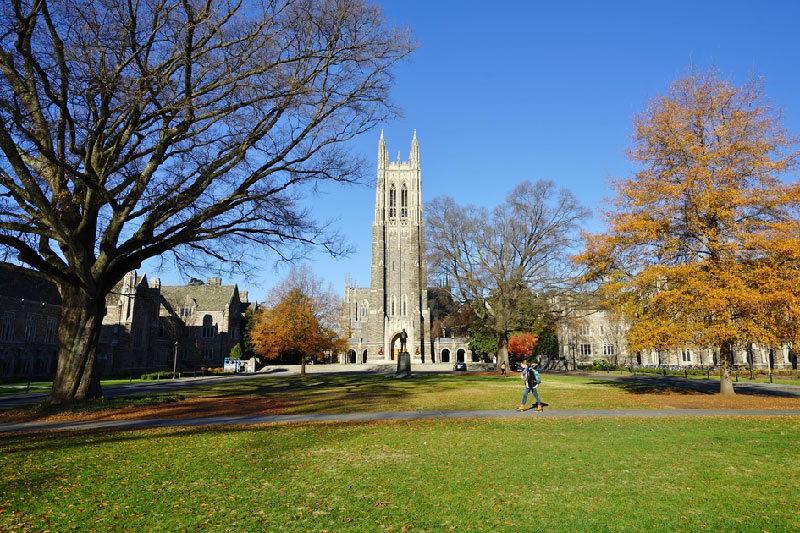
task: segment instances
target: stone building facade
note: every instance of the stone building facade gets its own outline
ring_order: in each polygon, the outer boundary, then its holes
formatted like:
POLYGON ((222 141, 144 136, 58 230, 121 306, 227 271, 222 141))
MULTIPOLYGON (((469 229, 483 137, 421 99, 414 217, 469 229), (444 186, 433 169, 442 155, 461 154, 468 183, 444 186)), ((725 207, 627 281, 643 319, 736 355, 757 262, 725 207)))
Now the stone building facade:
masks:
POLYGON ((440 350, 446 350, 447 358, 466 357, 466 339, 460 339, 457 345, 450 343, 444 348, 439 348, 439 340, 430 338, 431 321, 428 304, 424 225, 422 205, 420 150, 415 131, 408 161, 401 161, 399 153, 396 161, 390 161, 382 131, 378 148, 377 180, 372 239, 371 283, 369 287, 357 287, 349 277, 345 281, 344 307, 344 325, 350 343, 342 362, 353 363, 374 363, 395 361, 400 348, 399 337, 404 329, 408 335, 407 348, 413 363, 427 363, 442 362, 440 350))
POLYGON ((56 372, 58 351, 57 330, 61 306, 61 300, 57 287, 53 284, 47 281, 0 269, 0 379, 40 377, 52 375, 56 372))
POLYGON ((133 271, 128 273, 107 297, 107 312, 104 318, 98 349, 98 363, 103 373, 137 372, 141 370, 172 369, 175 362, 179 369, 198 369, 202 367, 221 367, 231 348, 240 341, 242 314, 247 305, 247 291, 239 292, 237 285, 222 285, 221 278, 209 278, 205 285, 162 286, 158 278, 147 279, 146 275, 139 276, 133 271))
MULTIPOLYGON (((718 365, 718 354, 712 349, 690 346, 669 350, 649 350, 634 352, 628 349, 626 339, 629 322, 623 318, 615 317, 609 310, 578 306, 568 311, 564 311, 563 318, 558 325, 557 332, 561 359, 567 363, 567 367, 573 369, 580 365, 590 365, 596 360, 603 360, 616 365, 630 365, 651 367, 696 368, 714 367, 718 365)), ((797 369, 797 355, 787 345, 772 347, 759 345, 754 342, 735 346, 732 364, 741 367, 749 367, 751 362, 754 368, 797 369)))

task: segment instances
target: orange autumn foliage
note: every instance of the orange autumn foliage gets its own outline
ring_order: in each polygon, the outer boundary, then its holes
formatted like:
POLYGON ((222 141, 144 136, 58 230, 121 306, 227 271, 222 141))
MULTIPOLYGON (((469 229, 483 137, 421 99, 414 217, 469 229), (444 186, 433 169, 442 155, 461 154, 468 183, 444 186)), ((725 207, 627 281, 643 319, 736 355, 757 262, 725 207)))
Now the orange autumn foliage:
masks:
POLYGON ((525 332, 521 333, 518 333, 512 336, 509 341, 509 353, 517 359, 525 359, 531 357, 534 346, 538 343, 538 336, 534 334, 525 332))
POLYGON ((306 269, 293 269, 286 280, 274 289, 268 300, 269 307, 257 314, 250 338, 255 351, 263 360, 275 360, 287 356, 291 359, 299 359, 304 366, 307 360, 320 357, 327 352, 336 353, 344 348, 344 341, 338 333, 338 312, 340 304, 330 290, 326 291, 322 290, 320 282, 306 269))
POLYGON ((768 345, 799 341, 800 309, 800 223, 798 219, 799 185, 781 180, 797 164, 797 140, 787 135, 773 109, 767 104, 757 80, 740 88, 722 80, 714 70, 701 74, 693 72, 673 84, 668 94, 655 99, 634 121, 633 146, 627 155, 641 167, 632 177, 614 182, 617 196, 613 208, 606 213, 607 233, 588 236, 586 250, 577 259, 588 267, 587 279, 599 282, 602 293, 613 307, 632 321, 628 340, 631 350, 678 348, 688 346, 719 349, 721 371, 721 393, 733 393, 730 377, 730 361, 734 345, 751 341, 768 345))

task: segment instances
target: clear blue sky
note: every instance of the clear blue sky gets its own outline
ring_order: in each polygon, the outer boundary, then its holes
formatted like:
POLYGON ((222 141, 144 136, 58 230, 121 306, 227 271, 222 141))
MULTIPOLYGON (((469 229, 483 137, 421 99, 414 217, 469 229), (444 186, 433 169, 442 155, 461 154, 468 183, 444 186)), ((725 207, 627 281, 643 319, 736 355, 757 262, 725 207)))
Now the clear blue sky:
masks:
MULTIPOLYGON (((725 77, 740 85, 754 75, 762 76, 767 96, 784 112, 786 128, 800 136, 800 1, 682 1, 578 2, 407 0, 379 1, 392 23, 411 27, 420 46, 409 61, 396 69, 397 79, 392 99, 403 108, 405 118, 383 125, 390 158, 407 160, 413 131, 417 130, 421 153, 423 203, 439 195, 449 195, 461 204, 496 206, 515 185, 524 180, 549 179, 573 191, 582 203, 593 211, 602 209, 610 193, 608 180, 628 175, 633 168, 624 156, 632 132, 631 119, 654 97, 665 92, 671 81, 684 75, 691 64, 702 69, 714 64, 725 77)), ((337 224, 357 249, 351 257, 335 261, 318 254, 308 263, 315 273, 342 291, 346 272, 361 286, 369 286, 375 170, 364 187, 330 188, 313 202, 320 219, 338 218, 337 224)), ((273 269, 274 257, 265 256, 262 268, 251 278, 226 276, 224 282, 236 282, 261 302, 269 289, 289 268, 273 269)), ((375 167, 380 128, 352 142, 350 148, 375 167)), ((148 263, 141 270, 170 284, 186 282, 173 272, 158 272, 148 263)), ((598 220, 589 223, 589 230, 602 230, 598 220)))

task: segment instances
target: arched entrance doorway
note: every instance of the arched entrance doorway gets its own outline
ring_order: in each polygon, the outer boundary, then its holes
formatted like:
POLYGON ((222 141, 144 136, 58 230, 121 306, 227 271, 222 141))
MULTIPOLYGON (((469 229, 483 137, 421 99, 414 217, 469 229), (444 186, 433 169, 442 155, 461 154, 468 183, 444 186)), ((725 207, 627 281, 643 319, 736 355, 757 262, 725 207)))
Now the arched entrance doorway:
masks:
POLYGON ((458 349, 457 352, 457 362, 465 362, 465 350, 463 349, 458 349))
MULTIPOLYGON (((392 338, 390 342, 390 359, 393 361, 397 360, 398 358, 401 346, 400 337, 402 331, 396 333, 392 338)), ((407 342, 406 349, 407 351, 409 348, 409 344, 408 344, 411 340, 411 336, 410 334, 407 342)))
POLYGON ((449 349, 443 349, 441 355, 441 362, 444 363, 449 363, 450 361, 450 353, 449 349))
POLYGON ((355 350, 350 349, 347 353, 347 363, 354 364, 356 363, 356 354, 355 350))

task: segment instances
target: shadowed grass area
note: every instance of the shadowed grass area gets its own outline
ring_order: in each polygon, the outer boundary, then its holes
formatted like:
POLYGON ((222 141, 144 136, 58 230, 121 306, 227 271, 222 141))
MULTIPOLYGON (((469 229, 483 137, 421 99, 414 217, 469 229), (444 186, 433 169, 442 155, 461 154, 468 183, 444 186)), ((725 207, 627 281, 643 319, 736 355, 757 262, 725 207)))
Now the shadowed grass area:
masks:
MULTIPOLYGON (((422 374, 410 379, 398 379, 384 375, 354 375, 312 374, 305 377, 293 376, 266 376, 228 382, 213 382, 184 389, 177 394, 172 392, 84 403, 68 407, 41 406, 31 409, 0 412, 0 419, 40 419, 63 412, 86 413, 132 406, 146 406, 183 399, 251 399, 252 403, 245 402, 243 414, 258 414, 259 410, 269 408, 271 413, 308 414, 433 410, 513 409, 520 404, 523 388, 521 380, 516 376, 502 377, 496 374, 422 374)), ((722 404, 720 396, 675 386, 666 387, 653 383, 602 380, 591 376, 575 376, 543 374, 543 381, 539 388, 540 397, 547 407, 561 409, 640 409, 681 407, 673 401, 677 396, 697 400, 685 407, 730 408, 738 405, 722 404)), ((791 398, 778 405, 748 404, 750 408, 800 408, 800 398, 791 398)), ((202 410, 186 415, 209 416, 214 414, 212 405, 206 402, 202 410)), ((745 399, 754 397, 738 395, 745 399)))
POLYGON ((731 531, 783 531, 797 529, 800 504, 794 495, 800 480, 800 462, 796 440, 800 427, 797 418, 632 419, 560 419, 399 421, 383 423, 177 429, 77 434, 41 434, 4 437, 0 443, 0 529, 175 531, 188 529, 254 531, 436 531, 451 530, 520 531, 532 530, 731 531))
MULTIPOLYGON (((523 388, 521 380, 517 376, 501 377, 491 374, 420 375, 410 379, 398 379, 382 375, 330 375, 319 374, 303 377, 261 378, 237 382, 206 385, 182 391, 187 398, 202 397, 251 396, 255 399, 281 400, 289 402, 286 413, 330 413, 470 409, 510 409, 520 404, 523 388)), ((543 375, 543 384, 538 388, 542 401, 562 409, 629 408, 646 408, 636 396, 638 390, 615 387, 613 383, 580 376, 543 375)), ((682 390, 685 394, 701 394, 695 391, 682 390)))
MULTIPOLYGON (((182 394, 166 393, 159 395, 152 395, 123 398, 100 398, 72 404, 62 405, 52 405, 45 403, 23 409, 34 417, 46 417, 50 415, 67 413, 86 414, 101 411, 113 410, 128 407, 142 407, 176 402, 184 398, 182 394)), ((2 420, 2 413, 0 413, 0 420, 2 420)), ((8 411, 13 413, 18 411, 8 411)))

